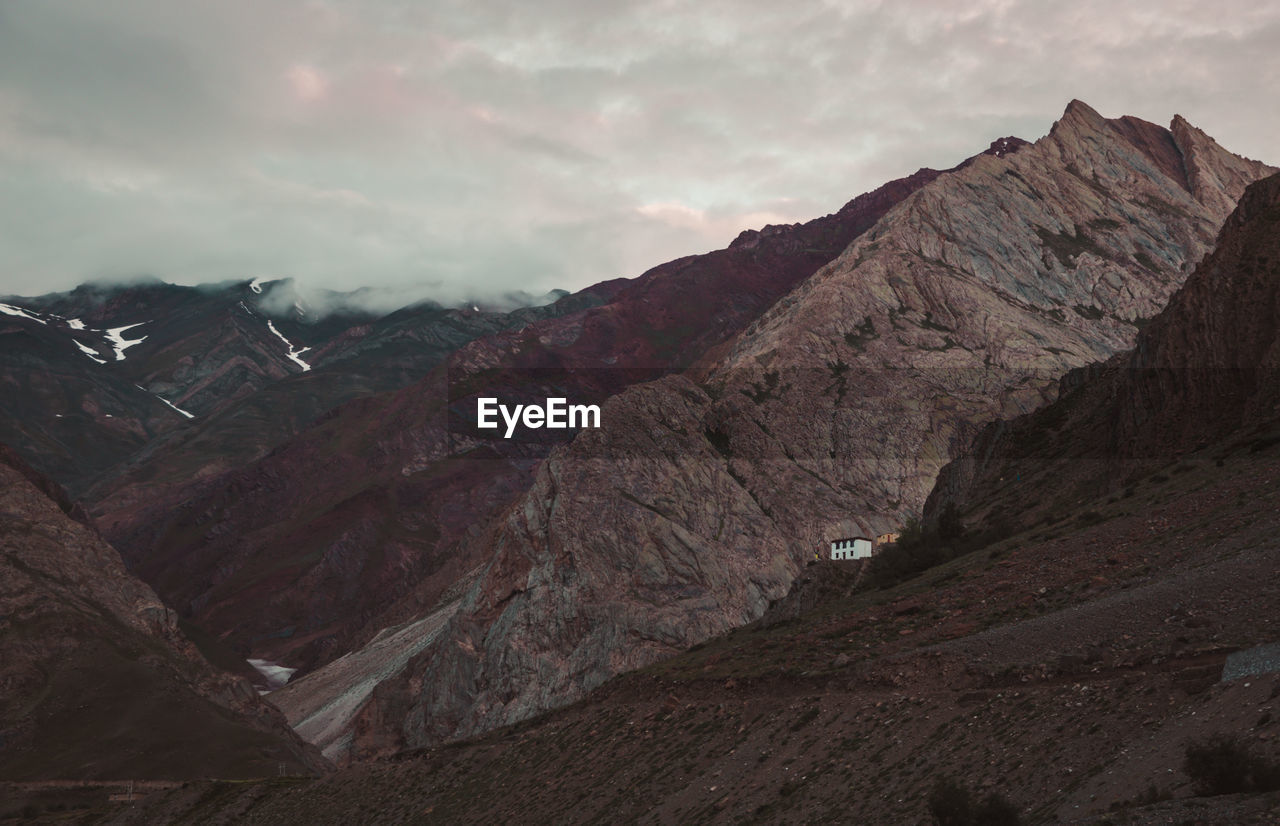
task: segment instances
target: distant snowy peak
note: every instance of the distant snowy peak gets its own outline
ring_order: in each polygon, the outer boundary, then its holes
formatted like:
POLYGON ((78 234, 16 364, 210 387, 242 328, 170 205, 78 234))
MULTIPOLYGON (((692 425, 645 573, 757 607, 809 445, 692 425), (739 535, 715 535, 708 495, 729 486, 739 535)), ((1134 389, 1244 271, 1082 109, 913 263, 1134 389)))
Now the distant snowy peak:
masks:
POLYGON ((298 365, 304 372, 311 370, 311 365, 300 358, 300 354, 312 349, 309 347, 295 348, 293 344, 282 334, 278 330, 272 321, 267 321, 268 330, 283 342, 288 350, 287 357, 298 365))

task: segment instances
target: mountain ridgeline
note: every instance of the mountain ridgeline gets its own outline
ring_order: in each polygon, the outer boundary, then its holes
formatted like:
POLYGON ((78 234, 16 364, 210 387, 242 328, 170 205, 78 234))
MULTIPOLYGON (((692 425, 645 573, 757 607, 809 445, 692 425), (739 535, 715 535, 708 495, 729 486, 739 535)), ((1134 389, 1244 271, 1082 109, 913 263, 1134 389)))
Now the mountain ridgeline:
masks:
MULTIPOLYGON (((1280 511, 1275 459, 1280 450, 1280 258, 1280 174, 1248 186, 1211 251, 1127 351, 1064 377, 1060 399, 1038 411, 984 428, 970 450, 944 469, 927 505, 931 518, 953 503, 974 527, 993 510, 1009 511, 1008 535, 893 584, 864 582, 855 563, 823 562, 804 566, 787 597, 756 622, 604 683, 578 702, 481 736, 402 751, 299 784, 193 784, 148 799, 110 823, 236 819, 248 823, 345 823, 360 819, 554 823, 638 822, 1081 823, 1273 824, 1279 811, 1280 727, 1274 641, 1280 636, 1280 585, 1274 576, 1280 511)), ((504 655, 526 663, 546 640, 515 637, 503 628, 503 603, 477 618, 473 591, 458 610, 451 605, 399 628, 271 696, 304 716, 300 730, 343 757, 398 721, 426 724, 394 680, 364 703, 358 688, 370 675, 403 669, 423 677, 421 652, 448 657, 439 647, 465 620, 514 645, 504 655)), ((605 547, 558 549, 561 556, 511 580, 529 593, 544 593, 539 577, 573 589, 589 577, 599 595, 605 547)), ((626 608, 583 601, 581 615, 556 615, 546 635, 573 633, 626 608)), ((558 511, 571 506, 566 488, 537 491, 559 499, 508 521, 559 531, 558 511)), ((554 484, 571 483, 583 435, 551 456, 554 484)), ((603 455, 628 474, 642 467, 634 452, 603 455)), ((633 619, 659 604, 663 594, 631 586, 649 605, 632 607, 633 619)), ((648 506, 675 517, 677 503, 655 497, 648 506)), ((687 392, 685 416, 703 399, 687 392)), ((532 680, 553 679, 550 666, 532 680)))
POLYGON ((438 636, 374 690, 352 724, 352 755, 371 756, 480 732, 576 699, 614 674, 645 665, 758 617, 788 589, 799 567, 834 536, 885 530, 923 503, 937 472, 992 418, 1037 407, 1054 395, 1057 375, 1132 346, 1138 327, 1159 310, 1206 251, 1239 193, 1271 168, 1233 156, 1179 117, 1168 130, 1130 118, 1110 122, 1076 101, 1046 138, 1007 154, 980 156, 906 197, 829 264, 797 286, 737 335, 705 373, 676 375, 632 387, 605 402, 603 430, 583 433, 540 463, 528 489, 459 546, 468 558, 489 560, 438 636))
POLYGON ((239 282, 193 289, 149 282, 0 303, 1 441, 68 489, 131 570, 189 623, 235 653, 299 669, 299 678, 269 696, 294 727, 336 763, 371 760, 487 732, 578 700, 616 675, 650 665, 761 618, 832 538, 888 532, 923 508, 931 521, 951 502, 974 527, 1084 501, 1169 458, 1234 432, 1246 450, 1275 416, 1276 319, 1275 168, 1233 154, 1179 116, 1167 128, 1132 117, 1108 119, 1076 100, 1039 141, 1003 138, 951 170, 920 169, 808 223, 744 231, 728 248, 663 264, 634 279, 609 280, 541 306, 504 310, 416 305, 385 315, 350 309, 317 319, 284 283, 239 282), (558 396, 601 404, 601 428, 548 439, 492 439, 460 425, 481 395, 520 399, 558 396))
POLYGON ((450 427, 451 389, 474 379, 471 397, 513 388, 527 395, 606 396, 636 381, 694 365, 706 350, 721 345, 835 255, 899 201, 939 175, 935 170, 923 170, 854 200, 837 212, 803 225, 772 227, 744 236, 727 249, 664 264, 631 281, 605 282, 546 307, 543 319, 511 314, 522 322, 462 345, 423 379, 394 394, 364 398, 343 406, 259 460, 210 477, 200 455, 225 453, 221 437, 206 427, 189 444, 156 451, 93 502, 99 525, 140 573, 203 625, 254 655, 307 667, 328 661, 376 635, 381 628, 431 613, 489 558, 489 548, 460 543, 526 488, 549 444, 461 439, 450 427), (541 387, 543 371, 553 375, 555 387, 541 387))

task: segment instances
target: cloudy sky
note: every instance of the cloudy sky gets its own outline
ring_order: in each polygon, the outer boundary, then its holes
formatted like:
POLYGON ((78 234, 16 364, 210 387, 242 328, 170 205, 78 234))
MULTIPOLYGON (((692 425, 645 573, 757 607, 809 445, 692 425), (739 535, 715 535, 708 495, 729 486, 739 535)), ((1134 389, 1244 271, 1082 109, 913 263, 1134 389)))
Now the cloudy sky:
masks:
POLYGON ((447 298, 513 289, 577 288, 605 278, 631 276, 672 257, 724 246, 743 228, 806 219, 833 211, 860 192, 924 166, 948 167, 1007 133, 1034 140, 1076 96, 1108 116, 1135 114, 1162 123, 1179 112, 1237 152, 1280 163, 1280 3, 1194 0, 1046 2, 683 0, 493 0, 330 0, 0 0, 0 293, 34 294, 97 279, 149 274, 180 283, 291 275, 311 285, 343 289, 376 284, 398 294, 447 298))

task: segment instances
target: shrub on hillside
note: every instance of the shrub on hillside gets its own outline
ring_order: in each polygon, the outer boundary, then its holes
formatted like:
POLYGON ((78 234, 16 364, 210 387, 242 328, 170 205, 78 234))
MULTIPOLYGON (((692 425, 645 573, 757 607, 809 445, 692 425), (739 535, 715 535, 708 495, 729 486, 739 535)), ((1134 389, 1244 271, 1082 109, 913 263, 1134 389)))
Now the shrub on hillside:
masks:
POLYGON ((965 529, 958 507, 949 502, 935 527, 926 527, 915 517, 907 519, 896 542, 872 558, 868 571, 868 582, 872 587, 887 588, 909 579, 931 568, 1004 539, 1015 531, 1014 523, 1001 513, 994 517, 980 530, 965 529))
POLYGON ((1019 826, 1021 819, 1018 809, 1003 796, 995 791, 977 803, 968 788, 948 777, 944 777, 936 784, 929 797, 928 805, 936 826, 1019 826))
POLYGON ((938 535, 944 542, 953 542, 965 536, 965 528, 961 514, 955 502, 948 502, 941 514, 938 521, 938 535))
POLYGON ((1189 742, 1185 749, 1184 770, 1192 781, 1196 794, 1203 796, 1280 790, 1280 766, 1255 753, 1235 735, 1218 734, 1207 738, 1189 742))

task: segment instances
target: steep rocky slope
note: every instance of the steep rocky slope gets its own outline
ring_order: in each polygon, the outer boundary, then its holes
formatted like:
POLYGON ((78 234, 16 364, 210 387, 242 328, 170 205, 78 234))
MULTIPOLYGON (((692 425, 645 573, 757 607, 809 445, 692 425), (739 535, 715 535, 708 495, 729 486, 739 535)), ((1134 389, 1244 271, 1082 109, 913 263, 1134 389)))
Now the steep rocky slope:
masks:
MULTIPOLYGON (((923 170, 852 200, 837 212, 805 224, 746 232, 727 249, 664 264, 633 280, 605 282, 580 293, 599 300, 596 307, 573 295, 555 305, 583 302, 574 313, 534 318, 463 346, 433 375, 397 394, 349 403, 260 461, 199 484, 174 487, 175 477, 142 478, 95 503, 94 511, 107 534, 143 577, 195 619, 249 653, 304 668, 344 653, 353 643, 368 641, 380 628, 435 611, 442 597, 489 557, 488 547, 459 544, 530 483, 533 469, 554 442, 479 440, 450 421, 477 394, 566 395, 578 400, 617 393, 632 383, 692 364, 708 349, 723 345, 775 301, 845 247, 899 201, 941 174, 923 170)), ((1020 142, 1008 138, 990 152, 1011 152, 1020 142)))
MULTIPOLYGON (((1187 741, 1222 734, 1237 736, 1254 752, 1280 762, 1280 674, 1222 681, 1230 653, 1280 636, 1280 584, 1273 575, 1280 519, 1279 446, 1214 465, 1211 450, 1193 458, 1195 469, 1142 487, 1124 503, 1087 503, 1099 516, 1087 527, 1074 517, 1049 533, 1022 533, 893 588, 824 599, 814 611, 786 621, 751 625, 648 668, 612 679, 578 703, 478 738, 414 751, 287 787, 270 784, 198 784, 151 798, 110 822, 185 823, 345 823, 354 821, 452 823, 930 823, 927 799, 940 777, 951 777, 981 797, 997 791, 1030 823, 1273 824, 1280 812, 1274 793, 1197 797, 1183 765, 1187 741)), ((807 567, 803 578, 814 583, 834 576, 827 562, 807 567)))
POLYGON ((919 189, 739 335, 701 387, 682 375, 635 387, 609 400, 603 430, 583 433, 540 465, 530 489, 463 546, 492 559, 438 639, 377 690, 356 724, 356 754, 373 755, 479 732, 575 699, 613 674, 652 662, 761 615, 770 600, 784 594, 800 564, 836 534, 877 532, 922 503, 939 468, 962 448, 985 420, 1037 406, 1052 395, 1056 375, 1129 346, 1139 325, 1156 313, 1211 243, 1229 204, 1270 167, 1232 155, 1178 117, 1168 130, 1131 118, 1110 121, 1074 101, 1047 137, 1006 157, 983 156, 919 189))
POLYGON ((1026 523, 1053 516, 1082 498, 1127 490, 1142 476, 1188 452, 1217 443, 1220 462, 1237 452, 1262 450, 1270 444, 1266 433, 1280 417, 1280 175, 1251 185, 1222 229, 1216 247, 1152 323, 1139 334, 1135 349, 1064 377, 1060 401, 1030 416, 993 424, 982 432, 970 451, 943 470, 929 506, 932 515, 953 501, 976 523, 998 519, 1026 523))
POLYGON ((63 492, 0 445, 0 689, 0 779, 124 779, 269 776, 283 763, 291 773, 312 773, 328 768, 319 753, 291 732, 278 712, 259 698, 248 682, 219 672, 203 660, 177 628, 177 618, 148 587, 126 573, 118 554, 84 521, 86 515, 72 505, 63 492))

